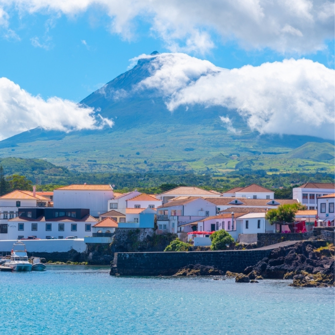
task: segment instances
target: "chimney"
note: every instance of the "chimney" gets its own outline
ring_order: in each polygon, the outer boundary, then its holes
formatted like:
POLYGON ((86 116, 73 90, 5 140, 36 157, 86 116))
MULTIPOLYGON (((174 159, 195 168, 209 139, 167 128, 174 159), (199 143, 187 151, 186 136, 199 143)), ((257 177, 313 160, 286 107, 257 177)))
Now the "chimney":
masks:
POLYGON ((33 195, 35 198, 36 194, 36 187, 34 184, 33 189, 33 195))

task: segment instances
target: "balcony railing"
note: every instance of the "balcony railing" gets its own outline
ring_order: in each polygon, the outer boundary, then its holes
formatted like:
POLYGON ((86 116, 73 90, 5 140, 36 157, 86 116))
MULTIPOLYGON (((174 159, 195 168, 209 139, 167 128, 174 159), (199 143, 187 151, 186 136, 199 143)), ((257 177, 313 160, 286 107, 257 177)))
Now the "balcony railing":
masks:
POLYGON ((157 221, 169 221, 169 219, 168 215, 157 215, 157 221))

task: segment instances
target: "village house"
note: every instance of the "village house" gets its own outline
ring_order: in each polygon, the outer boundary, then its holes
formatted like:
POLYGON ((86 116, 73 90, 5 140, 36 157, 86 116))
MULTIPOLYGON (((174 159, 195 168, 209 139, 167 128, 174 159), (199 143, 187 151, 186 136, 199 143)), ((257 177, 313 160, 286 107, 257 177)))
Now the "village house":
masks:
POLYGON ((119 223, 119 222, 123 223, 126 222, 126 215, 118 211, 114 210, 111 210, 107 212, 100 215, 99 216, 99 221, 100 221, 106 218, 110 218, 116 222, 119 223))
POLYGON ((293 189, 292 194, 293 192, 293 199, 297 199, 299 203, 305 205, 309 210, 313 210, 317 209, 318 203, 318 198, 335 193, 335 183, 313 183, 309 182, 299 187, 293 189))
POLYGON ((94 225, 92 227, 92 236, 85 236, 84 241, 85 243, 89 243, 96 244, 96 243, 103 244, 108 244, 112 242, 115 231, 118 227, 118 223, 110 217, 106 217, 94 225))
POLYGON ((18 217, 9 220, 6 234, 2 233, 2 239, 12 240, 28 238, 28 237, 33 236, 40 239, 63 239, 72 236, 79 238, 83 238, 92 234, 92 226, 98 222, 98 220, 90 215, 89 209, 75 208, 68 209, 52 208, 34 208, 20 208, 19 210, 18 217))
POLYGON ((111 185, 91 185, 84 184, 80 185, 71 185, 62 187, 54 190, 54 207, 61 208, 88 208, 92 216, 97 217, 101 214, 106 212, 106 206, 109 200, 114 198, 115 196, 113 189, 111 185))
POLYGON ((180 197, 172 200, 158 207, 157 218, 158 231, 166 231, 174 233, 181 232, 181 226, 186 223, 193 222, 216 214, 216 206, 212 203, 200 197, 180 197))
POLYGON ((217 209, 217 213, 218 213, 229 208, 259 208, 268 209, 278 208, 278 206, 285 204, 294 204, 299 202, 293 199, 271 199, 273 200, 265 199, 258 199, 227 197, 222 197, 220 198, 206 198, 207 201, 211 202, 216 205, 217 209))
POLYGON ((246 187, 241 187, 234 188, 223 193, 223 197, 232 197, 240 198, 261 199, 274 199, 274 191, 265 188, 256 184, 253 184, 246 187))
POLYGON ((335 197, 335 193, 330 194, 320 197, 318 197, 317 202, 317 219, 322 220, 321 223, 322 226, 334 226, 334 211, 335 197))
POLYGON ((209 191, 201 189, 197 187, 185 187, 181 186, 183 187, 178 187, 171 190, 165 192, 156 196, 160 199, 162 200, 162 204, 164 204, 171 200, 175 198, 182 197, 204 197, 208 198, 212 197, 216 198, 221 196, 222 195, 218 192, 214 191, 209 191))
POLYGON ((107 204, 108 204, 107 210, 116 210, 121 213, 126 214, 127 202, 130 199, 134 198, 139 195, 142 194, 136 190, 135 191, 127 192, 129 193, 120 194, 109 200, 108 200, 107 204))

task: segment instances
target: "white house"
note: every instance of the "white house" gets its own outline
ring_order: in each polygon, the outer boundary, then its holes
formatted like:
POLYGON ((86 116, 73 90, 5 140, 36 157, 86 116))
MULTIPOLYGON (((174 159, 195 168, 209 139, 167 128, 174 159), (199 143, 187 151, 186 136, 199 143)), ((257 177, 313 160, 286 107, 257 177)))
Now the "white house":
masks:
POLYGON ((317 199, 323 196, 333 194, 335 191, 335 183, 313 183, 309 182, 299 187, 293 189, 293 199, 297 199, 301 203, 311 210, 317 209, 317 199))
POLYGON ((106 218, 110 218, 118 223, 121 222, 123 223, 126 222, 126 215, 118 211, 114 210, 111 210, 107 212, 100 215, 99 218, 100 221, 106 218))
POLYGON ((9 193, 0 197, 0 240, 4 239, 4 235, 8 228, 8 220, 18 217, 19 208, 32 208, 36 207, 41 208, 50 206, 50 200, 35 193, 37 192, 15 190, 15 191, 9 193))
POLYGON ((214 191, 209 191, 201 189, 197 187, 177 187, 177 188, 167 191, 161 194, 157 195, 157 199, 158 198, 162 200, 162 204, 164 204, 171 200, 175 198, 182 197, 204 197, 208 198, 212 197, 216 198, 221 196, 222 195, 218 192, 214 191))
POLYGON ((253 184, 246 187, 240 188, 234 188, 223 193, 223 196, 226 197, 247 198, 256 199, 274 199, 274 191, 265 188, 256 184, 253 184))
POLYGON ((134 197, 127 200, 127 208, 149 208, 154 209, 162 205, 162 200, 159 199, 152 195, 142 193, 134 197))
POLYGON ((27 238, 30 236, 34 236, 40 239, 48 239, 53 238, 60 239, 64 239, 69 236, 75 236, 79 238, 83 238, 92 234, 92 226, 98 222, 98 220, 90 215, 88 209, 62 209, 50 208, 46 209, 34 208, 20 208, 18 217, 9 220, 7 226, 7 232, 1 234, 1 239, 7 240, 11 240, 27 238))
POLYGON ((233 234, 231 234, 236 241, 239 236, 241 234, 251 234, 275 232, 275 225, 271 225, 270 222, 265 219, 265 213, 250 213, 244 215, 237 218, 236 223, 236 232, 233 234))
POLYGON ((272 209, 284 204, 291 204, 298 203, 298 201, 293 199, 271 199, 273 200, 265 199, 242 198, 230 197, 223 197, 219 198, 206 198, 206 200, 216 205, 217 209, 217 213, 218 213, 229 208, 257 208, 272 209))
POLYGON ((128 200, 133 198, 141 194, 141 193, 136 190, 123 194, 121 194, 112 199, 111 198, 108 202, 108 206, 107 210, 116 210, 121 213, 126 214, 127 202, 128 200))
POLYGON ((59 188, 54 191, 54 207, 63 208, 88 208, 92 216, 97 217, 101 214, 106 212, 108 201, 114 198, 114 194, 113 189, 110 185, 88 185, 84 184, 82 185, 71 185, 59 188))
POLYGON ((335 197, 335 193, 331 194, 325 195, 321 197, 318 197, 317 202, 317 213, 318 219, 322 221, 328 225, 329 221, 333 227, 334 225, 334 211, 335 197))
POLYGON ((193 222, 216 214, 216 206, 212 203, 202 198, 198 197, 180 197, 172 200, 164 204, 158 208, 157 217, 157 223, 159 231, 168 231, 173 233, 182 232, 181 226, 186 223, 193 222))
POLYGON ((111 243, 113 239, 113 235, 118 227, 118 223, 114 220, 108 217, 107 217, 92 226, 92 236, 88 236, 84 238, 85 243, 102 243, 107 244, 111 243))

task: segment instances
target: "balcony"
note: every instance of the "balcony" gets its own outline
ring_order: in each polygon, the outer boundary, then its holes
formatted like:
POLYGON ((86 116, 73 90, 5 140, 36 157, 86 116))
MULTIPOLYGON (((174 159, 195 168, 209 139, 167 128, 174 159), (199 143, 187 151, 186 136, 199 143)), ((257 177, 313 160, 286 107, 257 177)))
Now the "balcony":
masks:
POLYGON ((169 221, 169 219, 168 215, 157 215, 157 221, 169 221))

